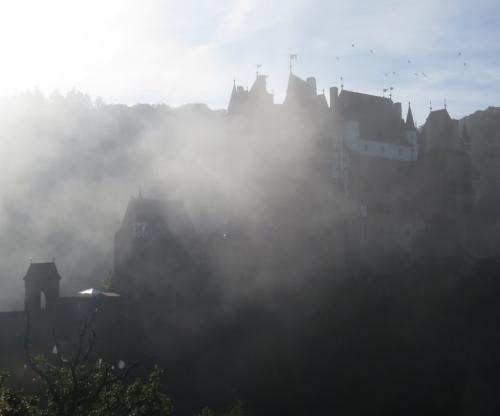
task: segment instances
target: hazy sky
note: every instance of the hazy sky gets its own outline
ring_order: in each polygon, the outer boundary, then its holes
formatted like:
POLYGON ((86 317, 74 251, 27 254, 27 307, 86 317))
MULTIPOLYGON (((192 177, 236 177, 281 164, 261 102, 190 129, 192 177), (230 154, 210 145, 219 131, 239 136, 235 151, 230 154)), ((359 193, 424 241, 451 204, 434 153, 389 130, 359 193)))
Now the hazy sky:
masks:
POLYGON ((215 0, 163 0, 81 0, 18 0, 0 2, 0 96, 37 88, 47 95, 57 89, 62 92, 75 88, 110 102, 132 103, 143 102, 177 105, 189 102, 204 102, 215 108, 226 108, 233 78, 246 87, 252 84, 257 64, 262 64, 261 72, 270 74, 269 83, 279 103, 283 98, 288 74, 289 53, 299 54, 293 71, 300 76, 316 75, 319 89, 339 84, 342 75, 346 89, 382 94, 382 88, 394 87, 394 99, 405 103, 412 101, 418 123, 424 121, 431 99, 435 108, 441 108, 446 97, 451 115, 458 117, 490 105, 500 105, 500 5, 497 0, 420 0, 416 1, 370 0, 215 0))

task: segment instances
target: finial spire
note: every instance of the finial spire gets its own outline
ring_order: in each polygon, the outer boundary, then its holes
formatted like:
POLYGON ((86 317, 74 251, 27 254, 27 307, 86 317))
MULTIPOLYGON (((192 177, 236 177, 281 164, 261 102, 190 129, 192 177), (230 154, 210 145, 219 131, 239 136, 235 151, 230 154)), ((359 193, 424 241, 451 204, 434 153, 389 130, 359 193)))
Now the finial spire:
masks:
POLYGON ((296 54, 290 54, 289 57, 290 58, 289 65, 290 74, 292 74, 292 70, 293 66, 292 63, 294 60, 297 61, 298 55, 296 54))
POLYGON ((432 102, 430 99, 429 106, 430 111, 432 111, 432 102))
POLYGON ((446 111, 447 107, 447 101, 445 97, 444 99, 444 108, 446 111))

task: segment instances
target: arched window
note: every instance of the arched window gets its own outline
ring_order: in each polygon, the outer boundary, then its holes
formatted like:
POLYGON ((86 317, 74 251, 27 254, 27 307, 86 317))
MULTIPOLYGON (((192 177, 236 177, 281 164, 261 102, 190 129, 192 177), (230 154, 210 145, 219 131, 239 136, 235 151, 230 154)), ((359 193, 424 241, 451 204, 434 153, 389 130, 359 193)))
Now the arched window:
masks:
POLYGON ((40 293, 40 310, 45 310, 47 306, 47 301, 45 293, 42 290, 40 293))

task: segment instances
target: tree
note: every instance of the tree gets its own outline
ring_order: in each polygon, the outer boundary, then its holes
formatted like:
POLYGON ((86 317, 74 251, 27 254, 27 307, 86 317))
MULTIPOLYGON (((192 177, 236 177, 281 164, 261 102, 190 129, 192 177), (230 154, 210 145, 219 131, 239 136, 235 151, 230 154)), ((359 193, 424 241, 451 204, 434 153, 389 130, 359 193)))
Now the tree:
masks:
POLYGON ((43 356, 32 356, 30 349, 30 321, 28 316, 25 340, 25 349, 28 367, 36 374, 35 381, 42 383, 46 392, 43 398, 26 396, 22 391, 15 391, 5 386, 6 374, 0 375, 0 415, 5 416, 113 416, 123 415, 146 416, 170 416, 172 411, 171 401, 161 390, 160 379, 162 372, 156 365, 147 380, 137 379, 130 383, 126 382, 135 365, 126 365, 123 361, 119 361, 116 366, 99 360, 93 363, 90 359, 95 343, 96 336, 91 328, 93 317, 85 321, 79 336, 76 354, 70 361, 63 356, 56 334, 54 334, 53 359, 48 359, 43 356))
POLYGON ((25 395, 22 391, 16 391, 7 387, 5 383, 8 377, 7 372, 0 372, 0 415, 5 416, 37 416, 41 414, 39 410, 39 401, 37 397, 25 395))

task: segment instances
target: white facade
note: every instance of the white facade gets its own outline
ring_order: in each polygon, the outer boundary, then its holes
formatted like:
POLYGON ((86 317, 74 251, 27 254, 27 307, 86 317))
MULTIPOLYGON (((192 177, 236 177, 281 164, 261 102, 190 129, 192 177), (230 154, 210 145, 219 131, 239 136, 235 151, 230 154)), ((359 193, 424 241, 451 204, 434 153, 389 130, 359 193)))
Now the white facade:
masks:
POLYGON ((364 156, 405 161, 413 161, 417 160, 418 156, 417 139, 416 132, 407 130, 406 135, 408 141, 407 145, 396 144, 388 142, 371 140, 365 140, 360 138, 359 123, 355 121, 350 121, 346 123, 345 136, 345 144, 350 150, 364 156))

